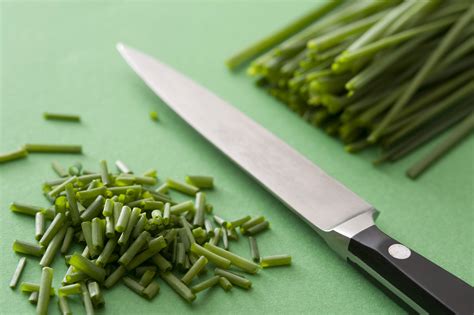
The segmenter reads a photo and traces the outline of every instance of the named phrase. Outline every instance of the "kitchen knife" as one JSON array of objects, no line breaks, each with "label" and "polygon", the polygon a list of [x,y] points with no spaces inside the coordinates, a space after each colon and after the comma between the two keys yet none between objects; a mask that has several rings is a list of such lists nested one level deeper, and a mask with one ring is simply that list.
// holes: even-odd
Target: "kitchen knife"
[{"label": "kitchen knife", "polygon": [[379,281],[405,303],[419,313],[460,314],[474,314],[474,291],[471,286],[385,234],[376,227],[374,221],[377,210],[278,138],[223,100],[174,69],[139,51],[119,43],[116,47],[125,60],[155,93],[192,127],[244,170],[258,181],[319,233],[334,250],[352,265]]}]

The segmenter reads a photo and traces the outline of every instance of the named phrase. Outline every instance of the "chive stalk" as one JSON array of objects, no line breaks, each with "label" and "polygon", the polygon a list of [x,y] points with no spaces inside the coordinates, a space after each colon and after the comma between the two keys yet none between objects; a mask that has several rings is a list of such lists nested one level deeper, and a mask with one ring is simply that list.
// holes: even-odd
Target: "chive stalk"
[{"label": "chive stalk", "polygon": [[195,294],[183,283],[170,272],[163,272],[159,274],[161,278],[177,293],[186,301],[191,304],[196,298]]},{"label": "chive stalk", "polygon": [[68,114],[56,113],[44,112],[43,115],[44,119],[49,120],[57,120],[75,122],[80,122],[80,116],[78,115]]},{"label": "chive stalk", "polygon": [[198,258],[198,259],[187,272],[182,278],[181,281],[187,285],[188,285],[192,282],[193,278],[197,276],[206,266],[208,262],[208,259],[204,256],[202,256]]},{"label": "chive stalk", "polygon": [[191,288],[191,290],[193,293],[197,293],[210,288],[214,286],[219,282],[220,276],[217,275],[210,278],[195,285]]},{"label": "chive stalk", "polygon": [[251,261],[248,260],[238,255],[226,250],[211,244],[207,243],[204,246],[204,248],[216,254],[229,260],[232,264],[248,273],[254,274],[259,271],[259,266]]},{"label": "chive stalk", "polygon": [[15,240],[13,244],[13,250],[18,253],[34,256],[42,256],[44,252],[44,246],[41,246],[27,242],[22,241],[18,240]]},{"label": "chive stalk", "polygon": [[215,270],[215,275],[222,276],[220,277],[225,277],[228,281],[235,285],[245,289],[250,289],[252,284],[251,281],[243,277],[237,275],[231,272],[217,268]]},{"label": "chive stalk", "polygon": [[37,309],[37,315],[47,315],[48,311],[49,304],[50,298],[50,289],[52,284],[53,276],[53,269],[48,267],[43,267],[42,270],[41,278],[38,296]]},{"label": "chive stalk", "polygon": [[30,153],[74,153],[81,154],[82,152],[82,146],[78,145],[66,145],[44,144],[25,144],[24,149]]},{"label": "chive stalk", "polygon": [[16,160],[27,157],[28,156],[28,152],[26,149],[22,148],[9,152],[0,154],[0,163],[4,163]]},{"label": "chive stalk", "polygon": [[65,296],[60,296],[58,299],[58,303],[60,311],[62,315],[72,315],[72,312],[67,301],[67,297]]},{"label": "chive stalk", "polygon": [[27,260],[26,259],[25,257],[21,257],[18,263],[14,273],[10,282],[9,286],[14,289],[15,288],[17,284],[26,265]]}]

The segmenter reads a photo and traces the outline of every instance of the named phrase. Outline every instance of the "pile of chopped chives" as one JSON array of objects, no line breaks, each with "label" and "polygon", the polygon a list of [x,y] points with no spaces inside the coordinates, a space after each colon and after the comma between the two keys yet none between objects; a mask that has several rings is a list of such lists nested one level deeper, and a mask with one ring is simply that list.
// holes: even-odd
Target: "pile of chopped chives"
[{"label": "pile of chopped chives", "polygon": [[[36,304],[38,315],[47,314],[50,301],[57,293],[59,308],[63,314],[70,314],[68,300],[77,296],[82,299],[87,314],[93,314],[94,310],[106,305],[102,290],[114,287],[120,280],[132,291],[146,299],[152,300],[160,291],[160,278],[188,303],[194,302],[197,293],[218,285],[226,292],[235,285],[248,290],[252,285],[251,281],[237,272],[255,274],[263,267],[291,265],[291,257],[286,254],[260,258],[255,235],[269,228],[269,223],[263,216],[253,217],[247,216],[233,220],[226,220],[212,213],[213,206],[208,203],[203,189],[212,189],[214,185],[213,177],[189,174],[184,182],[168,179],[157,188],[156,170],[152,169],[141,175],[136,175],[121,161],[116,161],[117,173],[110,173],[106,160],[101,160],[98,172],[86,172],[78,162],[66,170],[56,161],[51,165],[60,178],[43,182],[43,193],[52,205],[48,207],[39,207],[17,202],[11,204],[10,209],[14,212],[35,217],[35,242],[16,240],[12,249],[19,254],[39,257],[43,273],[39,282],[22,282],[19,287],[21,291],[29,294],[29,303]],[[251,260],[229,251],[229,240],[239,240],[239,233],[249,236]],[[64,256],[68,269],[57,289],[53,287],[54,270],[50,267],[59,252]],[[27,260],[22,256],[12,277],[10,288],[16,288]],[[170,189],[188,196],[189,200],[177,203],[168,193]],[[74,243],[83,246],[82,252],[70,252]],[[208,269],[215,271],[208,279],[202,280]]]},{"label": "pile of chopped chives", "polygon": [[334,0],[322,5],[288,26],[239,53],[227,61],[227,65],[232,69],[258,56],[251,63],[247,73],[259,77],[257,84],[284,103],[310,123],[341,139],[348,152],[356,152],[375,145],[381,148],[381,156],[373,163],[394,162],[406,156],[456,124],[461,131],[453,130],[447,141],[413,166],[406,174],[414,179],[463,138],[468,136],[474,127],[472,119],[468,117],[474,110],[472,99],[474,95],[474,49],[472,21],[474,6],[470,1],[354,1]]}]

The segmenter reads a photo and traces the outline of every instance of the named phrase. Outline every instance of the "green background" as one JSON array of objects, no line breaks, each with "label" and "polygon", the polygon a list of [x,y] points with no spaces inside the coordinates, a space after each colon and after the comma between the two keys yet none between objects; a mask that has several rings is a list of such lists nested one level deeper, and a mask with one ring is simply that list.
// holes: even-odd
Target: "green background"
[{"label": "green background", "polygon": [[[120,284],[105,293],[106,305],[100,314],[143,314],[156,312],[209,314],[244,313],[323,313],[330,314],[404,313],[401,309],[329,249],[315,233],[274,198],[191,129],[151,92],[128,67],[115,50],[115,43],[120,41],[142,50],[170,64],[208,87],[274,133],[381,210],[378,225],[386,232],[470,283],[474,284],[473,263],[473,138],[467,140],[416,182],[405,178],[403,171],[426,151],[428,147],[397,164],[374,168],[370,162],[376,152],[354,156],[344,153],[342,145],[306,123],[262,91],[256,88],[243,72],[229,73],[222,63],[234,52],[314,7],[314,1],[176,2],[54,2],[1,1],[1,57],[0,152],[9,151],[24,143],[78,143],[84,146],[84,156],[63,155],[53,156],[65,164],[78,160],[95,170],[99,159],[122,160],[138,173],[156,166],[162,179],[168,176],[180,178],[189,173],[213,174],[218,187],[208,195],[217,212],[228,218],[236,218],[246,214],[264,214],[272,222],[272,229],[258,237],[261,251],[265,255],[283,253],[292,254],[294,263],[291,267],[266,270],[252,278],[254,285],[250,293],[237,289],[227,294],[217,288],[201,294],[193,305],[187,305],[164,284],[160,294],[151,302],[145,301]],[[34,219],[9,212],[8,205],[13,200],[46,206],[40,187],[42,180],[54,177],[50,165],[53,155],[33,154],[26,159],[0,166],[0,314],[34,313],[34,308],[27,302],[27,296],[7,288],[18,258],[11,250],[13,239],[33,240]],[[84,121],[80,124],[46,121],[41,118],[44,111],[80,113]],[[39,282],[40,270],[36,259],[30,258],[22,280]],[[59,283],[66,269],[62,258],[58,257],[55,262],[55,284]],[[248,242],[231,243],[231,249],[248,256]],[[151,110],[159,111],[160,123],[150,120],[148,115]],[[74,311],[82,310],[81,301],[72,302]],[[58,314],[55,300],[49,314]]]}]

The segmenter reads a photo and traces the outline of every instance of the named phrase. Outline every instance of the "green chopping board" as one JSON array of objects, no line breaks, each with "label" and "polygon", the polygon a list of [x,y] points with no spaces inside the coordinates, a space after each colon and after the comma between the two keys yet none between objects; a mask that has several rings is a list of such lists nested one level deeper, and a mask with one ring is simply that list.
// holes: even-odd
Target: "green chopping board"
[{"label": "green chopping board", "polygon": [[[106,159],[111,163],[120,158],[138,173],[152,167],[158,168],[160,179],[168,177],[183,178],[186,173],[214,174],[217,187],[207,195],[216,212],[227,218],[263,214],[271,221],[271,230],[257,237],[263,255],[286,253],[293,255],[292,267],[268,269],[251,278],[254,287],[249,291],[235,289],[228,293],[216,288],[200,294],[194,305],[188,305],[160,280],[161,293],[150,303],[120,284],[105,292],[106,307],[97,314],[195,313],[200,314],[370,314],[397,314],[405,312],[329,249],[321,238],[284,206],[190,128],[149,90],[128,67],[115,50],[115,43],[120,41],[149,53],[177,68],[215,92],[274,133],[382,211],[377,223],[381,229],[469,283],[474,284],[474,260],[473,138],[467,140],[416,182],[405,178],[404,170],[430,148],[432,144],[397,164],[374,168],[370,163],[375,151],[352,156],[344,152],[341,144],[306,123],[264,92],[256,88],[244,72],[230,73],[223,64],[224,60],[236,51],[312,8],[315,1],[199,1],[147,1],[111,2],[47,1],[42,3],[26,1],[0,1],[1,95],[0,102],[0,152],[10,151],[25,143],[75,143],[83,145],[84,154],[80,156],[31,154],[27,159],[0,166],[0,314],[32,314],[36,311],[24,294],[7,287],[19,257],[10,249],[14,239],[33,241],[34,219],[9,212],[9,202],[16,201],[40,205],[48,205],[41,193],[41,181],[55,177],[49,164],[54,158],[66,165],[79,160],[90,169],[98,169],[97,160]],[[45,121],[42,117],[43,111],[79,113],[84,121],[80,124]],[[21,281],[39,282],[40,270],[37,259],[30,257]],[[63,257],[57,257],[54,263],[56,287],[66,271]],[[249,256],[247,239],[231,243],[231,250]],[[70,303],[75,314],[84,313],[81,301],[77,298]],[[149,120],[149,111],[158,110],[160,122]],[[51,302],[49,314],[59,314],[56,299]]]}]

